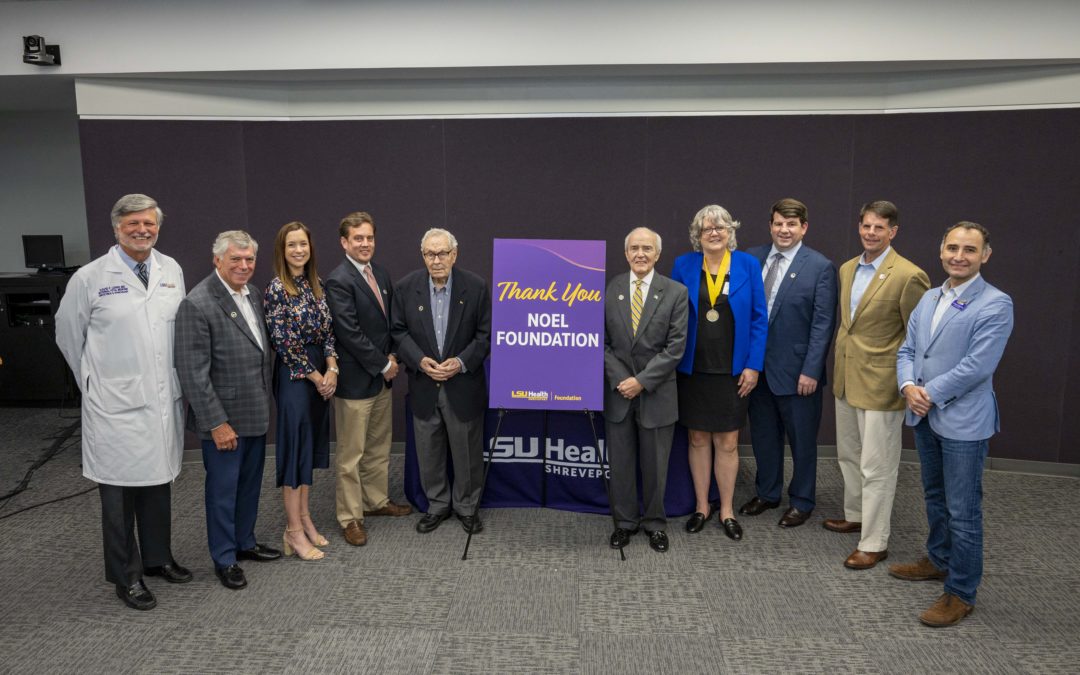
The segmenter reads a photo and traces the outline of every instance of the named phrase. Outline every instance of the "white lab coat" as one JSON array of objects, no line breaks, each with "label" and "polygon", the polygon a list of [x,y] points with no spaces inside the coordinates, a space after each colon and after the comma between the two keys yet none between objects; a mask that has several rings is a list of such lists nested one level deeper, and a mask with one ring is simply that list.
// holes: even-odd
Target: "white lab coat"
[{"label": "white lab coat", "polygon": [[145,289],[114,246],[108,253],[78,270],[69,282],[56,316],[56,340],[82,391],[82,443],[84,476],[98,483],[123,486],[159,485],[172,481],[180,471],[184,438],[181,390],[173,363],[173,338],[176,310],[186,294],[182,270],[174,259],[153,250],[148,285]]}]

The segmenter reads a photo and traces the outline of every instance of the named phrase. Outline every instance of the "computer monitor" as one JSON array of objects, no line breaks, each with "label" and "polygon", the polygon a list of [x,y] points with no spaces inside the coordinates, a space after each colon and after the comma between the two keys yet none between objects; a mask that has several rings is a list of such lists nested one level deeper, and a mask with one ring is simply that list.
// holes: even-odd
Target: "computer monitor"
[{"label": "computer monitor", "polygon": [[25,267],[41,270],[49,270],[62,269],[66,267],[62,235],[22,235]]}]

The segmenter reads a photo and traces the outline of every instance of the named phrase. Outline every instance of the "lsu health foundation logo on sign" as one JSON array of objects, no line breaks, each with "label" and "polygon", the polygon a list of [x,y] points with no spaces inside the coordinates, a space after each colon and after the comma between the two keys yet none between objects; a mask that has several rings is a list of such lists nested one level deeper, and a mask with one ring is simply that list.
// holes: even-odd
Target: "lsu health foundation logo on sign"
[{"label": "lsu health foundation logo on sign", "polygon": [[561,410],[601,410],[603,406],[604,282],[605,243],[600,241],[495,239],[493,257],[491,378],[489,407],[494,408]]},{"label": "lsu health foundation logo on sign", "polygon": [[511,392],[511,398],[513,399],[529,401],[547,401],[551,398],[549,392],[543,391],[533,391],[517,390]]}]

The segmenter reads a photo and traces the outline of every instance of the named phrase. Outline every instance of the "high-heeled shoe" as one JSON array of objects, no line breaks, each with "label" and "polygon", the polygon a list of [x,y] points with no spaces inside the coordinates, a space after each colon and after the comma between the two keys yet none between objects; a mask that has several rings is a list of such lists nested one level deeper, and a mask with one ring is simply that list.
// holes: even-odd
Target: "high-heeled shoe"
[{"label": "high-heeled shoe", "polygon": [[[320,533],[316,532],[318,539],[309,538],[313,545],[318,546],[328,546],[330,542]],[[303,513],[300,515],[301,519],[307,518],[310,522],[312,520],[310,514],[311,513]]]},{"label": "high-heeled shoe", "polygon": [[288,533],[302,532],[303,528],[299,528],[292,530],[286,529],[283,538],[283,542],[284,552],[286,556],[290,556],[294,554],[303,561],[314,561],[324,559],[324,552],[313,546],[307,553],[302,554],[291,546],[288,540]]}]

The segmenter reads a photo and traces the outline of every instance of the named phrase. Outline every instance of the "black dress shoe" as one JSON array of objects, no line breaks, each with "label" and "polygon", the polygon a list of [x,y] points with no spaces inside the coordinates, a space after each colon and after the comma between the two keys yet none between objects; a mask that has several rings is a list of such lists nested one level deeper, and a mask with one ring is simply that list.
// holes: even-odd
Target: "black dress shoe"
[{"label": "black dress shoe", "polygon": [[781,503],[777,501],[773,502],[763,500],[756,496],[743,505],[739,510],[739,514],[754,516],[759,515],[765,511],[770,509],[777,508]]},{"label": "black dress shoe", "polygon": [[725,534],[730,538],[737,541],[741,540],[743,535],[743,531],[736,519],[732,518],[722,520],[721,525]]},{"label": "black dress shoe", "polygon": [[434,514],[429,512],[423,515],[415,527],[416,531],[420,533],[429,533],[435,530],[445,520],[449,517],[450,513],[446,512],[439,514]]},{"label": "black dress shoe", "polygon": [[669,550],[669,543],[668,538],[665,532],[661,530],[651,531],[646,530],[649,537],[649,546],[655,551],[663,553]]},{"label": "black dress shoe", "polygon": [[637,527],[631,530],[621,528],[616,528],[610,538],[610,547],[616,549],[620,549],[624,547],[629,543],[630,537],[636,534],[639,531]]},{"label": "black dress shoe", "polygon": [[193,578],[192,572],[175,562],[175,560],[164,565],[144,568],[144,575],[154,577],[163,577],[168,583],[185,583],[190,582]]},{"label": "black dress shoe", "polygon": [[696,512],[687,520],[685,527],[686,531],[690,533],[697,533],[701,531],[710,517],[711,513],[707,515],[700,512]]},{"label": "black dress shoe", "polygon": [[244,571],[236,564],[222,568],[215,567],[215,572],[224,587],[233,590],[238,590],[246,587],[247,583]]},{"label": "black dress shoe", "polygon": [[792,506],[785,512],[779,522],[779,526],[785,528],[790,528],[797,527],[805,523],[811,514],[811,511],[802,511]]},{"label": "black dress shoe", "polygon": [[116,594],[125,604],[134,609],[139,610],[149,610],[154,608],[157,604],[155,597],[141,580],[129,586],[119,584],[116,585]]},{"label": "black dress shoe", "polygon": [[459,515],[457,516],[461,523],[463,528],[466,532],[470,532],[473,534],[479,534],[483,529],[483,525],[478,515],[466,516]]},{"label": "black dress shoe", "polygon": [[275,560],[282,557],[281,551],[261,544],[256,543],[254,547],[250,549],[241,550],[237,552],[237,558],[245,560],[250,560],[260,562],[265,562]]}]

